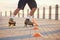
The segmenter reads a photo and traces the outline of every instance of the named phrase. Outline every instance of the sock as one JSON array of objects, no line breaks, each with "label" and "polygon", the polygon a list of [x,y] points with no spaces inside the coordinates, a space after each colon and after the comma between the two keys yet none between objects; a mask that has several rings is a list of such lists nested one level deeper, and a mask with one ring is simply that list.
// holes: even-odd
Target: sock
[{"label": "sock", "polygon": [[14,18],[14,15],[13,15],[9,18]]},{"label": "sock", "polygon": [[14,21],[15,16],[13,15],[9,18],[12,18]]},{"label": "sock", "polygon": [[28,19],[32,20],[32,16],[29,15],[26,19]]}]

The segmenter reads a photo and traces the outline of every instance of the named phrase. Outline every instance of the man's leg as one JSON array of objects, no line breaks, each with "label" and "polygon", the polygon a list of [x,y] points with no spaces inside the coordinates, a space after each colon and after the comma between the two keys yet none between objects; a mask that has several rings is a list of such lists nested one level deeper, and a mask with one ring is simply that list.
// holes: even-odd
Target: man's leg
[{"label": "man's leg", "polygon": [[30,0],[27,2],[31,10],[27,18],[25,19],[28,20],[29,18],[29,22],[26,23],[29,24],[31,23],[34,24],[32,20],[32,15],[33,17],[35,10],[36,12],[37,5],[35,1],[36,0]]},{"label": "man's leg", "polygon": [[13,25],[14,27],[16,23],[15,21],[15,17],[18,13],[18,12],[21,10],[17,8],[9,19],[9,23],[10,21],[9,26]]},{"label": "man's leg", "polygon": [[36,9],[37,8],[32,8],[32,10],[30,12],[30,16],[33,16]]},{"label": "man's leg", "polygon": [[17,9],[15,10],[11,18],[14,18],[20,10],[23,10],[26,4],[27,3],[23,0],[19,0]]},{"label": "man's leg", "polygon": [[18,13],[20,10],[18,7],[13,13],[11,17],[10,18],[14,19],[14,18]]},{"label": "man's leg", "polygon": [[14,12],[13,14],[15,17],[20,10],[18,7]]},{"label": "man's leg", "polygon": [[29,19],[33,16],[35,11],[36,11],[37,5],[35,0],[29,0],[28,3],[29,6],[31,10],[28,17]]},{"label": "man's leg", "polygon": [[28,19],[30,19],[31,21],[33,14],[34,16],[34,12],[36,11],[36,8],[32,8],[32,9],[29,14],[27,18]]}]

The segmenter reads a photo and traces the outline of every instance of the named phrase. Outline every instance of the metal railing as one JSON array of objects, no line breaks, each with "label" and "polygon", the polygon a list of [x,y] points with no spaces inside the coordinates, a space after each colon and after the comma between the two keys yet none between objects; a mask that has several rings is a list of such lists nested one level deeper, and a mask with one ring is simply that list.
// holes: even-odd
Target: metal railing
[{"label": "metal railing", "polygon": [[[48,8],[43,7],[42,11],[43,10],[42,14],[42,16],[43,14],[42,19],[46,19],[45,16],[46,14],[47,16],[46,11],[47,8],[49,10],[48,14],[48,16],[49,14],[48,19],[52,19],[52,14],[53,16],[52,12],[52,9],[55,9],[55,15],[54,13],[55,17],[55,20],[59,20],[59,15],[60,17],[59,13],[59,9],[60,7],[57,3],[55,6],[56,7],[49,6],[49,8]],[[36,15],[39,20],[40,16],[40,14],[39,16],[40,12],[40,8],[37,8],[37,15]],[[22,17],[24,17],[24,9],[22,12]],[[27,15],[28,17],[29,10],[28,8],[27,11]],[[0,11],[0,15],[1,17],[3,13]],[[5,16],[7,16],[7,11],[5,11]],[[12,15],[12,11],[10,11],[10,17]],[[20,13],[18,13],[18,17],[20,17]],[[34,14],[33,17],[35,17]]]}]

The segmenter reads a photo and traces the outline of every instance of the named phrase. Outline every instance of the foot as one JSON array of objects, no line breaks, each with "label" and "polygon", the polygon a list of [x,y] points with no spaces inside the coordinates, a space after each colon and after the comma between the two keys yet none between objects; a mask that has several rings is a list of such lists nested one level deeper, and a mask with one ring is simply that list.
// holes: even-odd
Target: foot
[{"label": "foot", "polygon": [[33,24],[31,20],[30,19],[26,19],[24,24],[27,26],[28,25],[32,25],[33,27]]},{"label": "foot", "polygon": [[16,23],[13,18],[10,18],[9,21],[9,25],[10,27],[13,23],[14,25],[12,26],[15,26],[15,22]]},{"label": "foot", "polygon": [[9,21],[14,21],[14,19],[12,18],[10,18]]}]

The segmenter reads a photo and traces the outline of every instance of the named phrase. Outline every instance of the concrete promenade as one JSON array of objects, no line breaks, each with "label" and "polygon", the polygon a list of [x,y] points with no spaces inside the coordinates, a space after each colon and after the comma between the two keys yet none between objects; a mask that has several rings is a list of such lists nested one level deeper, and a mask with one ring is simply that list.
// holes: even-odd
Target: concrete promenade
[{"label": "concrete promenade", "polygon": [[[60,40],[60,20],[55,20],[41,19],[36,19],[36,22],[37,20],[39,27],[38,25],[39,29],[40,30],[31,30],[35,27],[29,27],[31,26],[24,27],[24,22],[25,18],[20,18],[16,17],[15,19],[16,23],[17,23],[15,27],[11,28],[8,26],[8,21],[9,17],[0,17],[0,40]],[[36,33],[36,32],[40,33],[41,36],[39,37],[33,37],[34,33]]]}]

